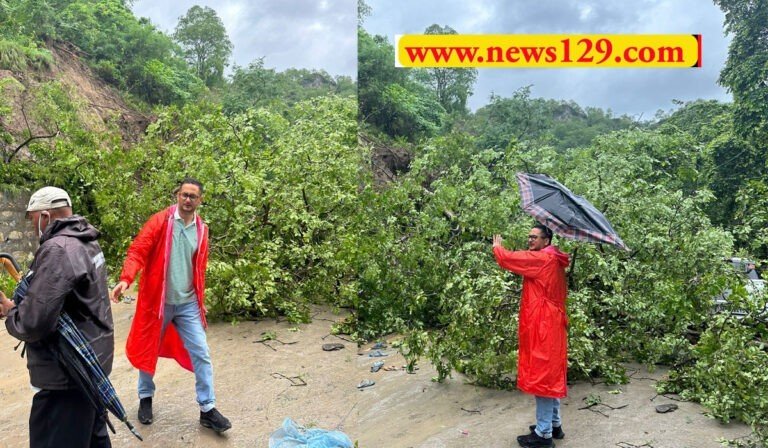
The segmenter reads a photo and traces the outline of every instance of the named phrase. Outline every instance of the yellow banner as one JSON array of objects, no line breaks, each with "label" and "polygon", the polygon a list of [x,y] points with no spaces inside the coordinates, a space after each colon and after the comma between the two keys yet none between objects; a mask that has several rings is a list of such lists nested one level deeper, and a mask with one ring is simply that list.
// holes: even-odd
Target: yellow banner
[{"label": "yellow banner", "polygon": [[457,35],[396,35],[396,66],[403,67],[461,68],[465,67],[488,68],[593,68],[608,67],[631,68],[682,68],[701,67],[701,35],[682,34],[672,35]]}]

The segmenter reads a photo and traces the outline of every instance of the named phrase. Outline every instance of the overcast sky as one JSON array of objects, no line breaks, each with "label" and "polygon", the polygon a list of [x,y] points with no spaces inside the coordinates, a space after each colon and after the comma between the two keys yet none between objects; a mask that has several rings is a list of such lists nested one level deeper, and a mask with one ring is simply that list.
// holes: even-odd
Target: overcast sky
[{"label": "overcast sky", "polygon": [[356,37],[357,15],[357,0],[133,0],[133,12],[139,17],[147,17],[162,31],[172,34],[180,18],[194,5],[212,7],[221,19],[234,46],[232,62],[244,67],[257,58],[264,57],[265,67],[272,68],[282,71],[291,67],[297,68],[322,69],[333,75],[345,75],[357,78],[357,41]]},{"label": "overcast sky", "polygon": [[469,105],[474,110],[488,103],[491,92],[507,98],[516,90],[531,84],[533,97],[573,100],[582,106],[594,106],[612,110],[615,115],[627,114],[637,118],[652,119],[658,109],[666,110],[676,107],[671,100],[717,99],[731,102],[731,96],[715,82],[727,56],[728,38],[724,37],[723,24],[724,14],[709,0],[637,0],[622,2],[611,0],[540,0],[532,1],[508,0],[366,0],[373,12],[362,25],[369,33],[387,36],[392,44],[396,34],[420,34],[431,24],[447,25],[464,34],[703,34],[703,68],[691,69],[479,69],[478,79]]}]

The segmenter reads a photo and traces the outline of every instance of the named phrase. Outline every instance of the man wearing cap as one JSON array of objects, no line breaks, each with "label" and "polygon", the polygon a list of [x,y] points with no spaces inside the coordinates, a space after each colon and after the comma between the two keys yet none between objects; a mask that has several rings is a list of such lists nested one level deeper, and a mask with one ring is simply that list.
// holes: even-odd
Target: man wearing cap
[{"label": "man wearing cap", "polygon": [[231,422],[215,408],[212,365],[205,332],[206,325],[204,301],[205,275],[208,253],[208,229],[195,210],[202,202],[203,186],[198,180],[188,178],[182,181],[177,191],[177,203],[153,215],[145,224],[129,248],[118,285],[112,291],[112,300],[116,302],[141,270],[136,309],[126,347],[126,354],[133,366],[140,370],[138,392],[140,401],[138,414],[139,422],[150,425],[153,420],[152,400],[155,390],[153,378],[159,356],[173,358],[183,367],[195,373],[197,402],[200,408],[200,425],[221,433],[231,428]]},{"label": "man wearing cap", "polygon": [[24,300],[17,306],[0,293],[0,315],[7,317],[5,324],[9,334],[26,343],[26,355],[31,385],[35,392],[29,422],[31,447],[111,447],[104,417],[96,415],[96,410],[87,397],[62,369],[49,347],[56,343],[58,318],[63,311],[67,312],[94,350],[105,373],[111,373],[114,348],[113,326],[104,256],[98,243],[99,232],[82,217],[72,213],[72,203],[69,196],[64,190],[54,187],[44,187],[31,196],[27,209],[27,216],[38,233],[40,245],[26,275],[29,284]]}]

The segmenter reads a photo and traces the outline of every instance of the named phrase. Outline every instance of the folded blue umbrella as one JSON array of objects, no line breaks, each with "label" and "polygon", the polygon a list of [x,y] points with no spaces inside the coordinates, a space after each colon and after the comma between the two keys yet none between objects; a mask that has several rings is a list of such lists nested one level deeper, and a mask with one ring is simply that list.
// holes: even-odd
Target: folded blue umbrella
[{"label": "folded blue umbrella", "polygon": [[[139,440],[144,440],[129,421],[124,407],[118,397],[114,387],[103,370],[93,349],[82,333],[75,325],[71,318],[66,312],[62,312],[57,321],[58,342],[51,347],[58,357],[60,363],[71,378],[86,395],[99,414],[104,416],[105,421],[114,434],[115,430],[108,418],[107,411],[111,412],[116,418],[125,424],[128,428]],[[14,291],[12,299],[17,305],[23,300],[26,295],[32,275],[28,274],[22,278]]]}]

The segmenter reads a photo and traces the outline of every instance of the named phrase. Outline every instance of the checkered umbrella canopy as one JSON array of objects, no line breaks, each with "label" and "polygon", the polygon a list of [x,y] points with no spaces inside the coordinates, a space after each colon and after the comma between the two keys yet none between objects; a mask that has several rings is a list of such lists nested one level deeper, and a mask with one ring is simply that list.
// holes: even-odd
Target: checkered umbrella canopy
[{"label": "checkered umbrella canopy", "polygon": [[628,251],[629,249],[617,234],[603,214],[584,198],[574,194],[567,188],[549,176],[542,174],[517,173],[516,176],[522,199],[521,208],[559,236],[569,239],[598,243],[607,243]]}]

